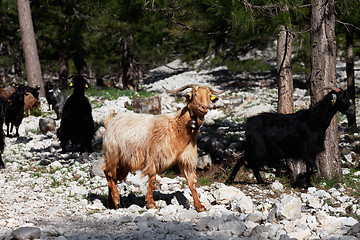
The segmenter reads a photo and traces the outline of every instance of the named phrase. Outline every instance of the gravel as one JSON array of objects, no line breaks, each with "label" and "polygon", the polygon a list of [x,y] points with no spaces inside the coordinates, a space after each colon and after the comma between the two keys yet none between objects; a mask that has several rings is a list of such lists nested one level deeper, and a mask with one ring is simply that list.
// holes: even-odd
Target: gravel
[{"label": "gravel", "polygon": [[[159,187],[154,193],[157,208],[146,210],[144,197],[147,189],[147,178],[140,178],[140,173],[130,174],[124,183],[118,183],[118,187],[124,207],[116,210],[107,209],[107,182],[99,168],[104,159],[100,149],[92,154],[67,153],[61,154],[60,143],[54,132],[40,133],[39,128],[40,117],[26,117],[20,127],[20,138],[6,138],[7,145],[3,154],[6,169],[0,170],[0,239],[149,239],[283,239],[360,239],[360,225],[354,217],[360,216],[360,206],[359,199],[352,196],[341,184],[336,188],[325,190],[314,188],[300,191],[285,187],[280,182],[275,181],[267,186],[254,185],[228,186],[222,183],[215,183],[209,186],[198,187],[199,198],[206,208],[206,212],[196,213],[190,191],[183,177],[170,178],[158,175]],[[206,117],[206,124],[212,124],[219,118],[228,123],[219,130],[243,137],[243,130],[234,127],[250,114],[276,109],[277,91],[275,87],[265,87],[260,84],[249,91],[241,88],[234,88],[214,106]],[[174,97],[163,93],[161,86],[173,89],[189,83],[207,84],[218,90],[226,88],[228,83],[218,78],[214,72],[227,71],[224,67],[199,71],[174,70],[181,63],[173,62],[170,68],[163,67],[152,71],[142,82],[143,89],[161,92],[164,113],[179,110],[184,104],[176,101]],[[97,123],[103,122],[111,111],[122,112],[127,111],[124,103],[132,101],[125,96],[113,101],[105,101],[102,106],[92,110]],[[295,103],[296,109],[308,106],[309,98],[303,89],[295,89]],[[223,148],[223,155],[229,149],[229,145],[214,142]],[[47,102],[42,98],[42,111],[47,112]],[[350,155],[344,157],[344,161],[353,162]],[[95,141],[101,142],[101,129]],[[51,112],[49,116],[55,118],[55,113]],[[154,75],[160,80],[154,82]],[[360,176],[360,170],[353,175]],[[345,147],[350,144],[342,141]]]}]

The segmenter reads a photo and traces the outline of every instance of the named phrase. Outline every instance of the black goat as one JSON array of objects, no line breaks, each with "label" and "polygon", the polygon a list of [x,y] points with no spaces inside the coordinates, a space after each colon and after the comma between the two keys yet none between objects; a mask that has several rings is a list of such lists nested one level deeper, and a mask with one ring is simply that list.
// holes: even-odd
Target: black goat
[{"label": "black goat", "polygon": [[[13,130],[14,125],[16,129],[16,135],[14,136],[19,136],[18,130],[21,123],[24,117],[24,96],[28,94],[24,91],[26,91],[26,87],[22,84],[17,84],[15,87],[16,90],[11,95],[9,99],[9,104],[5,117],[5,123],[7,127],[7,134],[8,138]],[[10,128],[10,133],[9,130],[9,126]]]},{"label": "black goat", "polygon": [[48,82],[45,83],[45,96],[47,100],[49,106],[49,110],[52,108],[55,112],[57,116],[57,119],[60,119],[62,114],[63,108],[67,100],[67,97],[65,93],[63,92],[56,86],[52,83],[48,81]]},{"label": "black goat", "polygon": [[33,87],[27,86],[25,87],[25,91],[31,93],[35,98],[39,100],[39,94],[40,86]]},{"label": "black goat", "polygon": [[49,81],[48,81],[44,83],[45,96],[48,103],[49,109],[49,110],[53,109],[54,101],[55,101],[53,93],[53,89],[55,86],[54,84]]},{"label": "black goat", "polygon": [[307,174],[295,184],[302,187],[306,187],[311,186],[310,181],[310,177],[312,173],[317,171],[315,163],[315,159],[318,154],[324,150],[324,146],[325,132],[329,125],[334,115],[339,111],[344,114],[353,114],[354,111],[347,92],[338,88],[333,90],[323,97],[323,99],[313,106],[308,109],[299,111],[293,114],[267,113],[262,113],[256,116],[250,117],[247,121],[245,135],[246,139],[244,156],[239,159],[233,169],[227,182],[230,183],[234,180],[241,166],[245,164],[253,171],[258,183],[264,183],[259,172],[260,168],[265,165],[272,167],[276,166],[280,163],[281,159],[302,159],[306,164]]},{"label": "black goat", "polygon": [[6,112],[8,105],[8,100],[4,97],[0,97],[0,168],[5,168],[5,165],[2,159],[1,153],[2,154],[5,147],[5,135],[3,129],[3,125]]},{"label": "black goat", "polygon": [[73,94],[68,98],[63,109],[60,127],[57,131],[57,135],[61,142],[62,151],[66,153],[66,146],[69,141],[71,141],[73,150],[77,147],[80,147],[79,151],[82,152],[86,151],[91,152],[93,151],[92,145],[92,141],[95,130],[94,122],[92,116],[92,109],[90,104],[84,93],[85,93],[85,88],[88,88],[88,84],[84,77],[80,75],[75,75],[72,82],[74,89]]}]

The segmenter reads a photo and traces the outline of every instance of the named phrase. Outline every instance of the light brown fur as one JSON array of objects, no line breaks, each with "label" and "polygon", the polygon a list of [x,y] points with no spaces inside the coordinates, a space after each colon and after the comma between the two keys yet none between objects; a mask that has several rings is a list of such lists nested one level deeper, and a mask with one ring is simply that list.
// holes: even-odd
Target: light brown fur
[{"label": "light brown fur", "polygon": [[32,93],[27,92],[25,96],[24,94],[24,113],[26,118],[29,114],[29,110],[33,108],[39,108],[41,104],[42,103],[31,94]]},{"label": "light brown fur", "polygon": [[116,182],[125,180],[128,173],[138,170],[142,171],[143,176],[148,175],[149,179],[148,191],[146,196],[147,208],[155,208],[155,203],[153,197],[154,183],[156,179],[156,174],[165,171],[177,163],[185,176],[193,196],[195,206],[198,211],[205,211],[204,206],[200,203],[195,186],[195,174],[197,162],[197,145],[196,140],[198,129],[192,129],[188,126],[188,122],[195,117],[199,127],[203,123],[204,116],[207,112],[211,95],[209,88],[200,86],[192,88],[191,97],[187,97],[187,106],[183,108],[180,112],[173,114],[165,114],[156,116],[147,114],[124,113],[120,113],[108,119],[103,139],[103,146],[106,161],[104,167],[105,174],[108,181],[109,191],[109,207],[118,207],[120,200],[118,191],[116,187]]}]

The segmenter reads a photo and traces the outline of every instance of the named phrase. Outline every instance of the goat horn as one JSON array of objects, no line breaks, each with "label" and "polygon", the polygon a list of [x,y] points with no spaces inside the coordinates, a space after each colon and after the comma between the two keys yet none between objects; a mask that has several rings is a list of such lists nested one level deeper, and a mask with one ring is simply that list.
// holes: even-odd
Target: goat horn
[{"label": "goat horn", "polygon": [[199,85],[192,84],[188,84],[188,85],[183,86],[175,90],[169,90],[167,89],[163,86],[162,86],[165,91],[172,94],[176,94],[188,88],[193,88]]},{"label": "goat horn", "polygon": [[213,90],[210,86],[209,89],[211,92],[211,93],[216,95],[224,93],[226,90],[221,91],[217,91]]},{"label": "goat horn", "polygon": [[87,79],[94,79],[91,77],[89,77],[83,74],[81,74],[81,76]]}]

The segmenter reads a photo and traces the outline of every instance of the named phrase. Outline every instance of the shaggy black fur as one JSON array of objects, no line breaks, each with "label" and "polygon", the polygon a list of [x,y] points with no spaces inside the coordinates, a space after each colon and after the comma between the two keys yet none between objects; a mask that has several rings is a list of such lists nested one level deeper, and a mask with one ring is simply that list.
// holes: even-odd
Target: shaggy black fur
[{"label": "shaggy black fur", "polygon": [[57,116],[57,120],[61,118],[63,109],[65,104],[67,100],[67,97],[65,93],[63,92],[56,86],[52,83],[48,81],[48,82],[45,83],[45,96],[47,100],[49,106],[49,110],[52,108],[55,112]]},{"label": "shaggy black fur", "polygon": [[301,179],[295,185],[306,187],[310,186],[310,175],[317,170],[315,163],[315,159],[318,154],[324,150],[324,146],[325,132],[329,125],[334,115],[339,111],[344,114],[353,114],[354,111],[347,92],[341,89],[333,90],[326,95],[315,105],[306,110],[302,110],[292,114],[264,113],[251,117],[247,120],[245,133],[246,139],[244,156],[238,160],[227,182],[230,183],[234,180],[241,166],[245,164],[253,171],[258,183],[264,183],[259,172],[260,168],[265,165],[270,167],[274,167],[278,165],[282,159],[301,159],[305,161],[308,173],[305,179]]},{"label": "shaggy black fur", "polygon": [[[7,127],[7,134],[8,138],[13,130],[14,125],[16,129],[16,133],[15,136],[19,136],[18,130],[21,123],[24,117],[24,95],[27,95],[26,91],[26,87],[22,84],[17,84],[15,87],[15,92],[10,96],[9,100],[9,104],[5,117],[5,123]],[[10,127],[10,131],[9,133],[9,129]]]},{"label": "shaggy black fur", "polygon": [[61,123],[60,127],[57,131],[57,135],[61,142],[62,151],[66,153],[66,146],[70,140],[72,144],[73,151],[77,151],[84,152],[84,151],[91,152],[93,151],[92,142],[93,136],[95,132],[95,128],[94,123],[92,116],[92,109],[90,104],[87,98],[84,93],[86,88],[88,87],[88,84],[84,77],[80,75],[74,76],[72,81],[74,88],[73,94],[69,97],[64,106],[61,118]]},{"label": "shaggy black fur", "polygon": [[49,109],[50,110],[54,108],[55,98],[53,92],[53,88],[54,90],[55,85],[49,81],[48,81],[46,82],[45,82],[44,86],[45,92],[45,96],[48,103]]},{"label": "shaggy black fur", "polygon": [[39,93],[40,87],[38,86],[34,87],[26,86],[25,89],[25,91],[31,93],[35,98],[39,100]]}]

